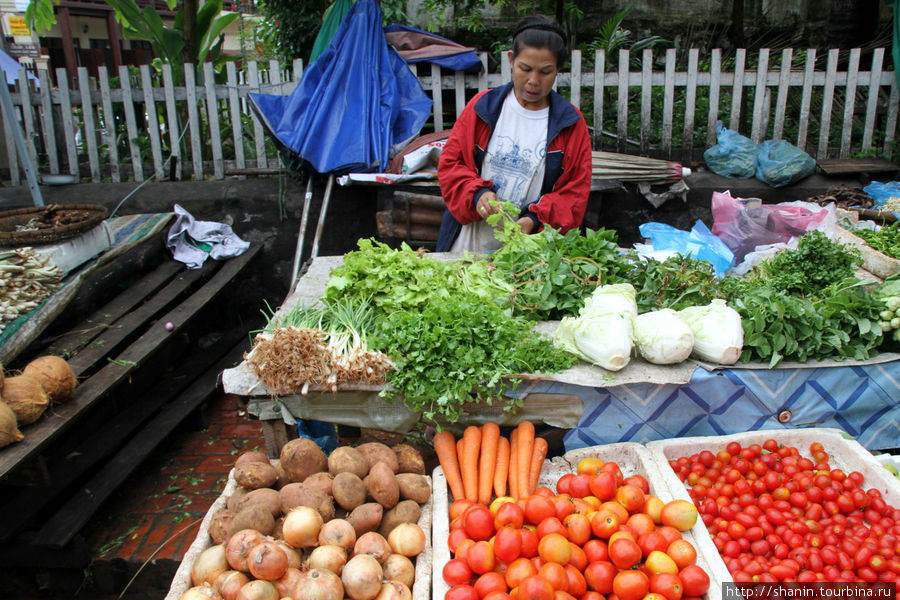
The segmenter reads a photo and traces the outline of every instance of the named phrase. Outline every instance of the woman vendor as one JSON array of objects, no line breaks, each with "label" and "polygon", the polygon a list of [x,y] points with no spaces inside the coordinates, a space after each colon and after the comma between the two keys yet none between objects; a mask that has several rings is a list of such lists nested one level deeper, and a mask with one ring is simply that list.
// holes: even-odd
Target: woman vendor
[{"label": "woman vendor", "polygon": [[553,20],[535,15],[522,21],[515,30],[510,57],[512,81],[500,87],[478,93],[466,106],[455,124],[441,153],[438,168],[439,183],[447,208],[440,227],[437,252],[490,252],[501,247],[485,217],[499,211],[499,201],[512,202],[518,209],[517,222],[525,233],[536,233],[546,224],[565,232],[581,225],[588,199],[591,181],[591,143],[587,126],[581,111],[552,89],[558,71],[567,59],[566,36]]}]

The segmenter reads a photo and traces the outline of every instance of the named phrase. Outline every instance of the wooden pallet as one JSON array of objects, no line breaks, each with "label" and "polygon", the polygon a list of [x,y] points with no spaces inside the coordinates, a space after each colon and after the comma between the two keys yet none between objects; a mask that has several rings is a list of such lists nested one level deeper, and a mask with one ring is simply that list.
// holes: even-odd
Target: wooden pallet
[{"label": "wooden pallet", "polygon": [[80,381],[71,401],[51,408],[38,422],[24,428],[25,440],[0,450],[0,555],[11,565],[38,566],[46,559],[84,565],[89,559],[77,535],[105,501],[161,442],[216,390],[220,371],[238,360],[248,344],[245,326],[233,328],[199,351],[195,345],[211,317],[206,311],[217,311],[248,264],[259,254],[260,246],[252,246],[244,255],[222,262],[208,260],[201,269],[190,270],[170,259],[149,269],[101,307],[76,324],[40,352],[67,356]]}]

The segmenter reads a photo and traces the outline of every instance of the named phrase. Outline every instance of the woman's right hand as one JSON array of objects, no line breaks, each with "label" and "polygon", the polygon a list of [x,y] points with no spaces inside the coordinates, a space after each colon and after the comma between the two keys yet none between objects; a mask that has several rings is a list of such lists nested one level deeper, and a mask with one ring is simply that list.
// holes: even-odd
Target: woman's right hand
[{"label": "woman's right hand", "polygon": [[499,200],[495,192],[491,191],[487,191],[480,196],[476,204],[476,211],[483,220],[490,215],[500,212]]}]

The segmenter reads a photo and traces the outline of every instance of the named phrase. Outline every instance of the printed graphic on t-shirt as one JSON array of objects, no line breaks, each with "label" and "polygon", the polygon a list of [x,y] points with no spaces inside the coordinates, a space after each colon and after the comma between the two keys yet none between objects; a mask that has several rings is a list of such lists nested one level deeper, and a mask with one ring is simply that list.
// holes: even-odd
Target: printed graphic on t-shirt
[{"label": "printed graphic on t-shirt", "polygon": [[489,158],[493,181],[498,189],[498,196],[516,203],[519,208],[524,208],[528,196],[528,188],[544,157],[546,150],[546,144],[542,143],[535,147],[523,147],[508,137],[501,137],[497,140],[497,150]]}]

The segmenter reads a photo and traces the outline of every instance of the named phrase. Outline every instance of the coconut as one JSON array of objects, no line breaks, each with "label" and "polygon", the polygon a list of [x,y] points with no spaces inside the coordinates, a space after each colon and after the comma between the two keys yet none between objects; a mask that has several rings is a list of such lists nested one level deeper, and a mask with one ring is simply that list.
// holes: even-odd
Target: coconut
[{"label": "coconut", "polygon": [[23,374],[30,376],[37,380],[49,396],[51,403],[62,403],[69,399],[77,383],[76,376],[67,362],[62,357],[48,355],[36,358],[27,364],[23,370]]},{"label": "coconut", "polygon": [[18,425],[27,425],[36,421],[49,406],[49,398],[39,381],[30,376],[23,374],[7,378],[4,385],[3,399],[15,414]]},{"label": "coconut", "polygon": [[0,401],[0,447],[6,446],[14,442],[22,441],[24,438],[23,434],[18,430],[16,416],[10,407],[4,402]]}]

